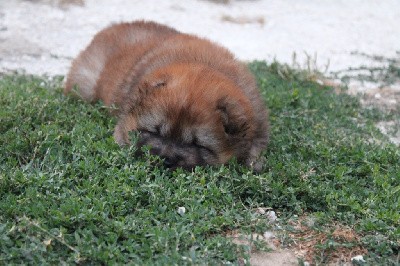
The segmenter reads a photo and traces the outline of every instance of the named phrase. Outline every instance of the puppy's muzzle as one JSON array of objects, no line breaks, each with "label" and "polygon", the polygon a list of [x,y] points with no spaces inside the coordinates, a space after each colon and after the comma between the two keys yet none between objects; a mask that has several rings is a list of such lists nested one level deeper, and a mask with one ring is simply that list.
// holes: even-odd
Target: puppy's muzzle
[{"label": "puppy's muzzle", "polygon": [[171,147],[168,147],[168,146],[161,149],[157,148],[151,148],[150,150],[150,154],[159,156],[163,161],[163,165],[167,168],[169,168],[173,169],[178,167],[178,165],[182,158],[178,155],[173,152]]}]

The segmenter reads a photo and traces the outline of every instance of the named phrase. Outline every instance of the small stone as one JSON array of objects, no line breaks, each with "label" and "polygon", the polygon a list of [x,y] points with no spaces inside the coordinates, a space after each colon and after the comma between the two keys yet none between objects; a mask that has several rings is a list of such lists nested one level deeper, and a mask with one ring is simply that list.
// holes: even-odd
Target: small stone
[{"label": "small stone", "polygon": [[52,239],[46,239],[48,240],[44,240],[43,242],[46,247],[50,245],[51,245]]},{"label": "small stone", "polygon": [[265,233],[264,231],[263,237],[266,239],[270,239],[275,238],[275,234],[274,233],[270,231],[266,231]]},{"label": "small stone", "polygon": [[380,99],[381,98],[381,94],[380,93],[376,93],[374,97],[377,99]]},{"label": "small stone", "polygon": [[256,212],[259,214],[264,215],[266,211],[264,211],[266,210],[260,207],[258,208],[257,208]]},{"label": "small stone", "polygon": [[185,207],[178,207],[177,212],[179,213],[177,214],[184,215],[186,211]]},{"label": "small stone", "polygon": [[351,261],[364,262],[366,261],[364,260],[362,255],[358,255],[356,256],[351,258]]},{"label": "small stone", "polygon": [[270,222],[275,222],[277,219],[276,213],[273,211],[268,211],[266,214],[267,217]]}]

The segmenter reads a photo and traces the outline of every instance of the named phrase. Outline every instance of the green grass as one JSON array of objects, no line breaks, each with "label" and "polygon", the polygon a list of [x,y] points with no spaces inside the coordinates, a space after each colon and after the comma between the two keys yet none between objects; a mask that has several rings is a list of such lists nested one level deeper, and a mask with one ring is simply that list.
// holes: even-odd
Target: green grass
[{"label": "green grass", "polygon": [[[258,206],[270,207],[278,212],[282,227],[296,215],[316,216],[316,225],[339,223],[349,225],[359,233],[362,245],[370,252],[365,258],[370,263],[397,264],[400,245],[400,149],[387,141],[374,126],[374,122],[399,118],[399,113],[381,113],[374,109],[363,109],[357,99],[344,94],[335,94],[333,90],[310,81],[303,74],[279,65],[254,62],[250,66],[258,79],[262,93],[270,109],[271,141],[266,153],[267,163],[265,173],[257,175],[231,161],[230,165],[213,168],[197,168],[192,172],[178,171],[170,172],[153,165],[154,157],[134,158],[134,148],[119,148],[113,141],[112,132],[115,121],[100,104],[92,105],[61,95],[59,80],[48,81],[40,78],[14,75],[1,77],[0,85],[0,264],[14,263],[57,264],[61,262],[91,264],[131,263],[136,264],[205,264],[238,263],[238,258],[248,258],[248,248],[234,245],[225,233],[232,230],[261,233],[272,227],[253,210]],[[182,215],[177,212],[177,207],[186,207],[186,213]],[[321,245],[320,249],[333,248]]]}]

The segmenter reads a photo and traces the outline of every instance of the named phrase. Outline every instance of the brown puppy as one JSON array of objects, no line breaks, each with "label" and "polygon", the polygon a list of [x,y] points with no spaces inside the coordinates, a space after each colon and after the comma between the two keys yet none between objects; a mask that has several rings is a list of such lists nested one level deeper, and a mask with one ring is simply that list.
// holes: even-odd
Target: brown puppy
[{"label": "brown puppy", "polygon": [[212,165],[223,164],[233,157],[257,171],[262,169],[261,153],[266,147],[268,140],[268,131],[267,112],[253,77],[244,64],[237,61],[229,51],[207,40],[181,33],[171,28],[152,22],[138,22],[117,24],[100,31],[85,50],[74,60],[68,75],[64,92],[69,93],[76,86],[81,97],[90,102],[101,100],[108,106],[114,105],[117,109],[114,113],[120,118],[113,133],[116,141],[119,145],[129,144],[128,131],[140,131],[138,147],[145,145],[150,146],[150,152],[163,158],[165,166],[172,168],[180,167],[190,169],[198,165]]}]

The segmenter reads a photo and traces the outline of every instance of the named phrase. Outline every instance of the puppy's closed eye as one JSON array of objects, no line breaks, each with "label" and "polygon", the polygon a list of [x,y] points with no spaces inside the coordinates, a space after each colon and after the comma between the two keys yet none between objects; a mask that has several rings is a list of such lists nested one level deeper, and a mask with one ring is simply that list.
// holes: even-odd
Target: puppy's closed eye
[{"label": "puppy's closed eye", "polygon": [[202,143],[200,143],[198,138],[194,137],[192,144],[194,146],[199,149],[201,149],[210,153],[215,154],[214,150],[207,145],[206,145]]}]

